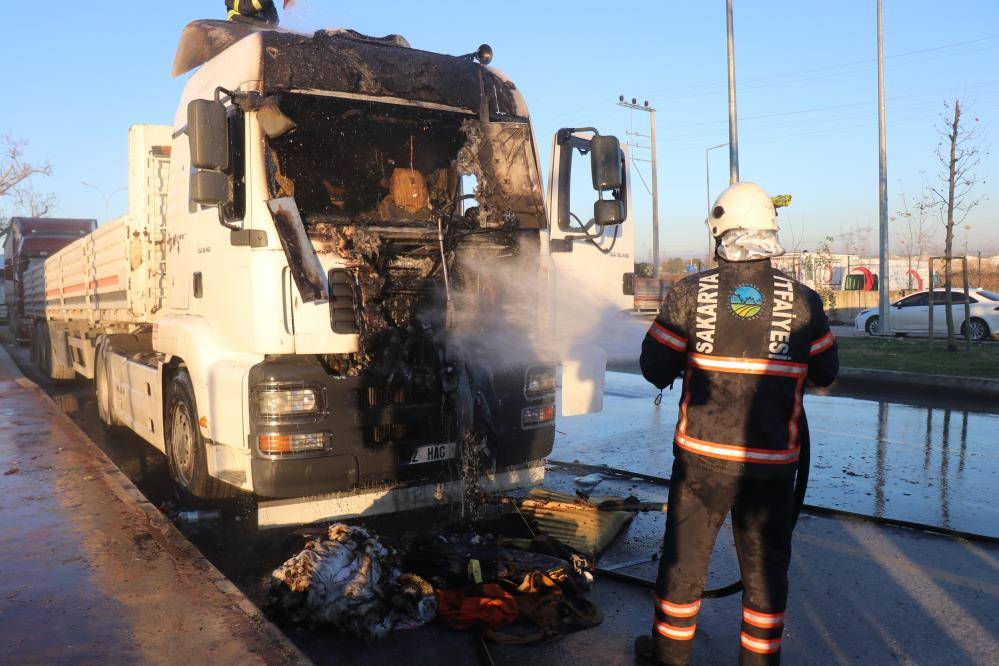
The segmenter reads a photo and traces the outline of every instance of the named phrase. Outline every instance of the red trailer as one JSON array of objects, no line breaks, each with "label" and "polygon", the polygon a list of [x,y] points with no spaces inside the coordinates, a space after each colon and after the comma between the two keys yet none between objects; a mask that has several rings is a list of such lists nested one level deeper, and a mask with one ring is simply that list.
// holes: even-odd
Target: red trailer
[{"label": "red trailer", "polygon": [[7,319],[12,332],[18,342],[30,341],[30,321],[25,315],[23,278],[27,271],[61,249],[97,228],[96,219],[37,218],[14,217],[4,243],[4,260],[3,272]]}]

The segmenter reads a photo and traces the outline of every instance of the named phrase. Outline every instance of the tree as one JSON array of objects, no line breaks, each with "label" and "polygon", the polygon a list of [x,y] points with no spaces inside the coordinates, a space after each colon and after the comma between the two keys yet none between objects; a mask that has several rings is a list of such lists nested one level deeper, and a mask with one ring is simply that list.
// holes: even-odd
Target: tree
[{"label": "tree", "polygon": [[863,226],[858,222],[849,229],[839,235],[846,253],[864,257],[870,254],[872,228],[868,226]]},{"label": "tree", "polygon": [[825,275],[830,274],[835,263],[831,246],[834,237],[827,236],[820,242],[818,252],[810,254],[808,258],[810,262],[814,286],[823,303],[825,310],[830,313],[837,308],[836,292],[828,280],[822,279]]},{"label": "tree", "polygon": [[652,264],[649,262],[637,262],[634,266],[634,272],[636,276],[643,277],[651,277],[653,272],[652,269]]},{"label": "tree", "polygon": [[48,194],[40,194],[32,187],[31,178],[36,175],[51,175],[51,168],[48,163],[38,164],[27,161],[24,156],[25,142],[13,138],[8,134],[0,136],[0,200],[5,204],[0,212],[0,240],[5,237],[9,229],[10,222],[8,208],[16,213],[29,213],[33,216],[45,216],[55,205],[55,196]]},{"label": "tree", "polygon": [[931,238],[928,209],[927,205],[930,201],[930,194],[925,184],[921,195],[913,198],[910,202],[900,184],[900,197],[902,201],[902,207],[890,220],[902,228],[899,233],[891,233],[902,253],[907,259],[907,271],[908,288],[913,289],[912,274],[914,264],[918,268],[919,259],[926,254]]},{"label": "tree", "polygon": [[942,123],[937,130],[940,137],[936,151],[936,156],[942,168],[938,174],[939,185],[928,184],[928,188],[931,196],[927,207],[939,213],[945,228],[945,286],[945,310],[948,336],[947,349],[952,352],[957,350],[951,294],[953,283],[952,265],[954,230],[955,224],[961,224],[972,210],[982,202],[983,198],[975,195],[975,188],[980,182],[976,172],[982,157],[982,132],[978,117],[969,122],[962,115],[960,99],[951,104],[945,103],[945,110],[941,117]]}]

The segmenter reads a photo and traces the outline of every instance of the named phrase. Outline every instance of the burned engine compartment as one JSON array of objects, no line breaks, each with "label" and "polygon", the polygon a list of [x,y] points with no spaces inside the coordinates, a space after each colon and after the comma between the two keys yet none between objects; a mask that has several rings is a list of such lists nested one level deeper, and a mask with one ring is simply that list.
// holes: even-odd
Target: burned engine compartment
[{"label": "burned engine compartment", "polygon": [[[523,122],[488,122],[469,112],[286,92],[271,98],[281,131],[268,133],[266,159],[271,198],[293,197],[309,238],[320,255],[335,255],[343,266],[330,272],[331,308],[334,330],[359,334],[359,353],[326,355],[322,361],[332,375],[361,378],[366,395],[362,408],[377,409],[383,416],[372,421],[367,439],[374,445],[456,441],[464,451],[495,449],[500,430],[519,429],[525,368],[545,363],[539,350],[539,231],[546,222],[529,126]],[[518,409],[513,412],[508,395],[516,395]]]}]

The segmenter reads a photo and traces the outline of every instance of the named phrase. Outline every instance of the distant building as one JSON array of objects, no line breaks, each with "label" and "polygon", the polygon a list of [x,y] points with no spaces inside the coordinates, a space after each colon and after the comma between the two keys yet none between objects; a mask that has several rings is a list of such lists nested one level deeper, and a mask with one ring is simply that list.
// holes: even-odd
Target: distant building
[{"label": "distant building", "polygon": [[[797,280],[815,289],[850,290],[873,290],[878,288],[880,268],[878,257],[863,257],[851,254],[795,252],[772,259],[773,265]],[[889,257],[889,286],[891,290],[919,290],[928,287],[928,257]]]}]

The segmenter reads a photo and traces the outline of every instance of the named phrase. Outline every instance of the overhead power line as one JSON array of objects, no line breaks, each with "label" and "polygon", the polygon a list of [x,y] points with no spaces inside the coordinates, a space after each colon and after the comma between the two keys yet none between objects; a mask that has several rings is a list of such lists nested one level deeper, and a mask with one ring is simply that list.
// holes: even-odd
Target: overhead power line
[{"label": "overhead power line", "polygon": [[[742,87],[767,87],[751,85],[758,83],[766,82],[846,68],[865,67],[847,73],[855,73],[855,71],[865,71],[876,64],[876,59],[871,58],[782,73],[746,78]],[[979,38],[900,53],[886,57],[886,60],[894,60],[980,43],[999,40],[999,34]],[[680,95],[674,99],[686,98],[688,93],[699,93],[724,90],[727,84],[722,83],[710,83],[671,89],[667,88],[649,91],[648,96],[665,95]],[[999,43],[985,48],[948,55],[960,55],[999,47]],[[804,80],[812,80],[826,77],[820,76]],[[780,86],[788,82],[779,82]]]}]

